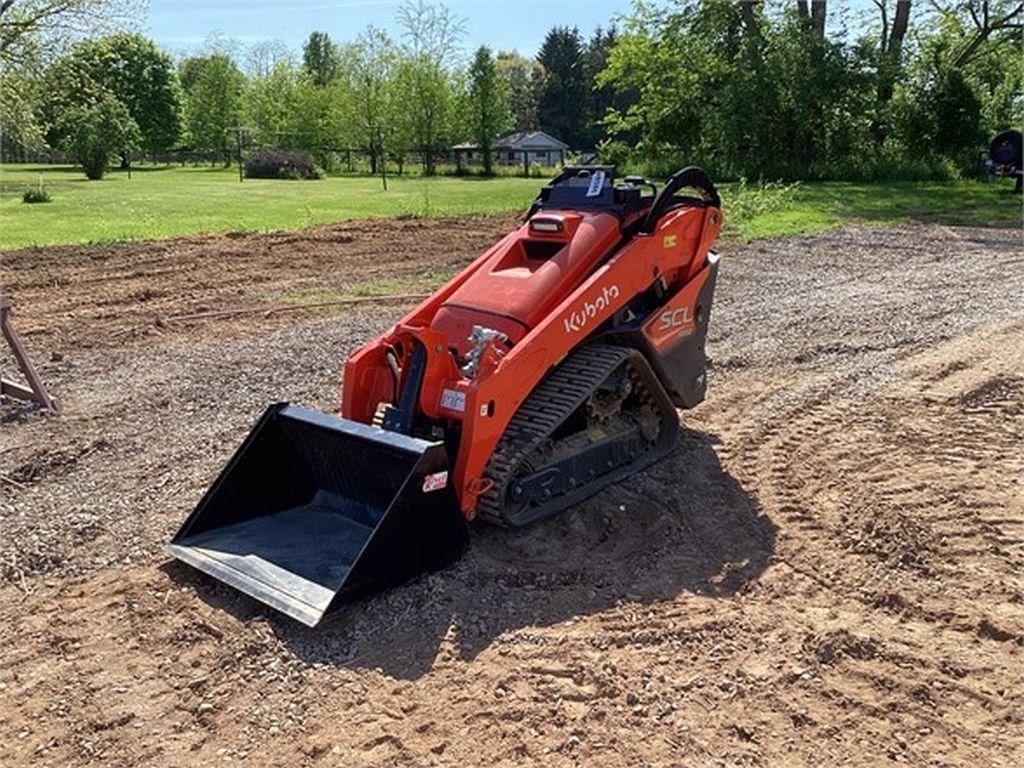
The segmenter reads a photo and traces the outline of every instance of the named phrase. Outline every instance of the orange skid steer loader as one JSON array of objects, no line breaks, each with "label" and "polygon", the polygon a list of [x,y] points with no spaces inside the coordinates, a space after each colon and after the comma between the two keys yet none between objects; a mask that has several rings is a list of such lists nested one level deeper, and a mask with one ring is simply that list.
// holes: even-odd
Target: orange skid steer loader
[{"label": "orange skid steer loader", "polygon": [[346,362],[340,418],[283,403],[270,406],[167,548],[174,556],[308,625],[316,625],[330,608],[452,563],[467,546],[467,522],[477,519],[517,528],[545,518],[667,455],[680,425],[676,408],[692,408],[703,400],[706,386],[705,343],[718,265],[712,248],[722,224],[719,196],[707,174],[693,167],[678,171],[661,188],[638,176],[617,181],[613,166],[567,167],[541,191],[523,222],[384,334],[355,352]]}]

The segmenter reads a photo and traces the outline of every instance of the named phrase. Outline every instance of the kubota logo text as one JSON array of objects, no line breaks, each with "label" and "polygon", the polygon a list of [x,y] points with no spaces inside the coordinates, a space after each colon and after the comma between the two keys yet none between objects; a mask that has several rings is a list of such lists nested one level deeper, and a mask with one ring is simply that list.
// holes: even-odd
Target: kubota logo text
[{"label": "kubota logo text", "polygon": [[617,285],[604,286],[603,293],[593,301],[586,301],[583,306],[573,312],[563,320],[566,332],[578,332],[594,317],[609,306],[612,301],[620,295],[620,291]]}]

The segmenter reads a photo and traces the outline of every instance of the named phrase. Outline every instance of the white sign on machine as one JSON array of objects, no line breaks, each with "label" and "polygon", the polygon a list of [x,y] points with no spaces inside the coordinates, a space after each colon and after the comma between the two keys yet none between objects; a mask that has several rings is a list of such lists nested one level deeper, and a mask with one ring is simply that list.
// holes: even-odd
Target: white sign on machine
[{"label": "white sign on machine", "polygon": [[446,388],[442,390],[441,401],[441,406],[446,409],[459,412],[464,412],[466,405],[466,394],[463,392]]}]

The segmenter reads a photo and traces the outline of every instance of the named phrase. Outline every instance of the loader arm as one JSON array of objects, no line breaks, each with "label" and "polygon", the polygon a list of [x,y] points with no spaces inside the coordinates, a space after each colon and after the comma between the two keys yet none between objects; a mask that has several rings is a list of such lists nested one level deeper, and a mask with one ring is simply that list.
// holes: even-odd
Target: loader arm
[{"label": "loader arm", "polygon": [[509,233],[412,310],[385,334],[366,343],[348,358],[345,365],[339,411],[343,417],[367,424],[372,423],[378,403],[393,400],[397,395],[397,383],[388,375],[385,354],[388,348],[400,342],[402,336],[400,329],[413,329],[426,328],[437,310],[489,260],[494,252],[500,249],[515,233]]}]

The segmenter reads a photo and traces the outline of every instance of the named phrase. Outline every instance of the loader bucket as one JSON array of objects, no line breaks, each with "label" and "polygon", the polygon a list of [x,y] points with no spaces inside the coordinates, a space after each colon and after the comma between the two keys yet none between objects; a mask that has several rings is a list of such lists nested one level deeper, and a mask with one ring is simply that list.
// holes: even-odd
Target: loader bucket
[{"label": "loader bucket", "polygon": [[167,548],[171,555],[308,625],[315,626],[333,605],[380,591],[455,561],[467,544],[468,532],[447,477],[448,461],[444,446],[283,403],[269,407]]}]

